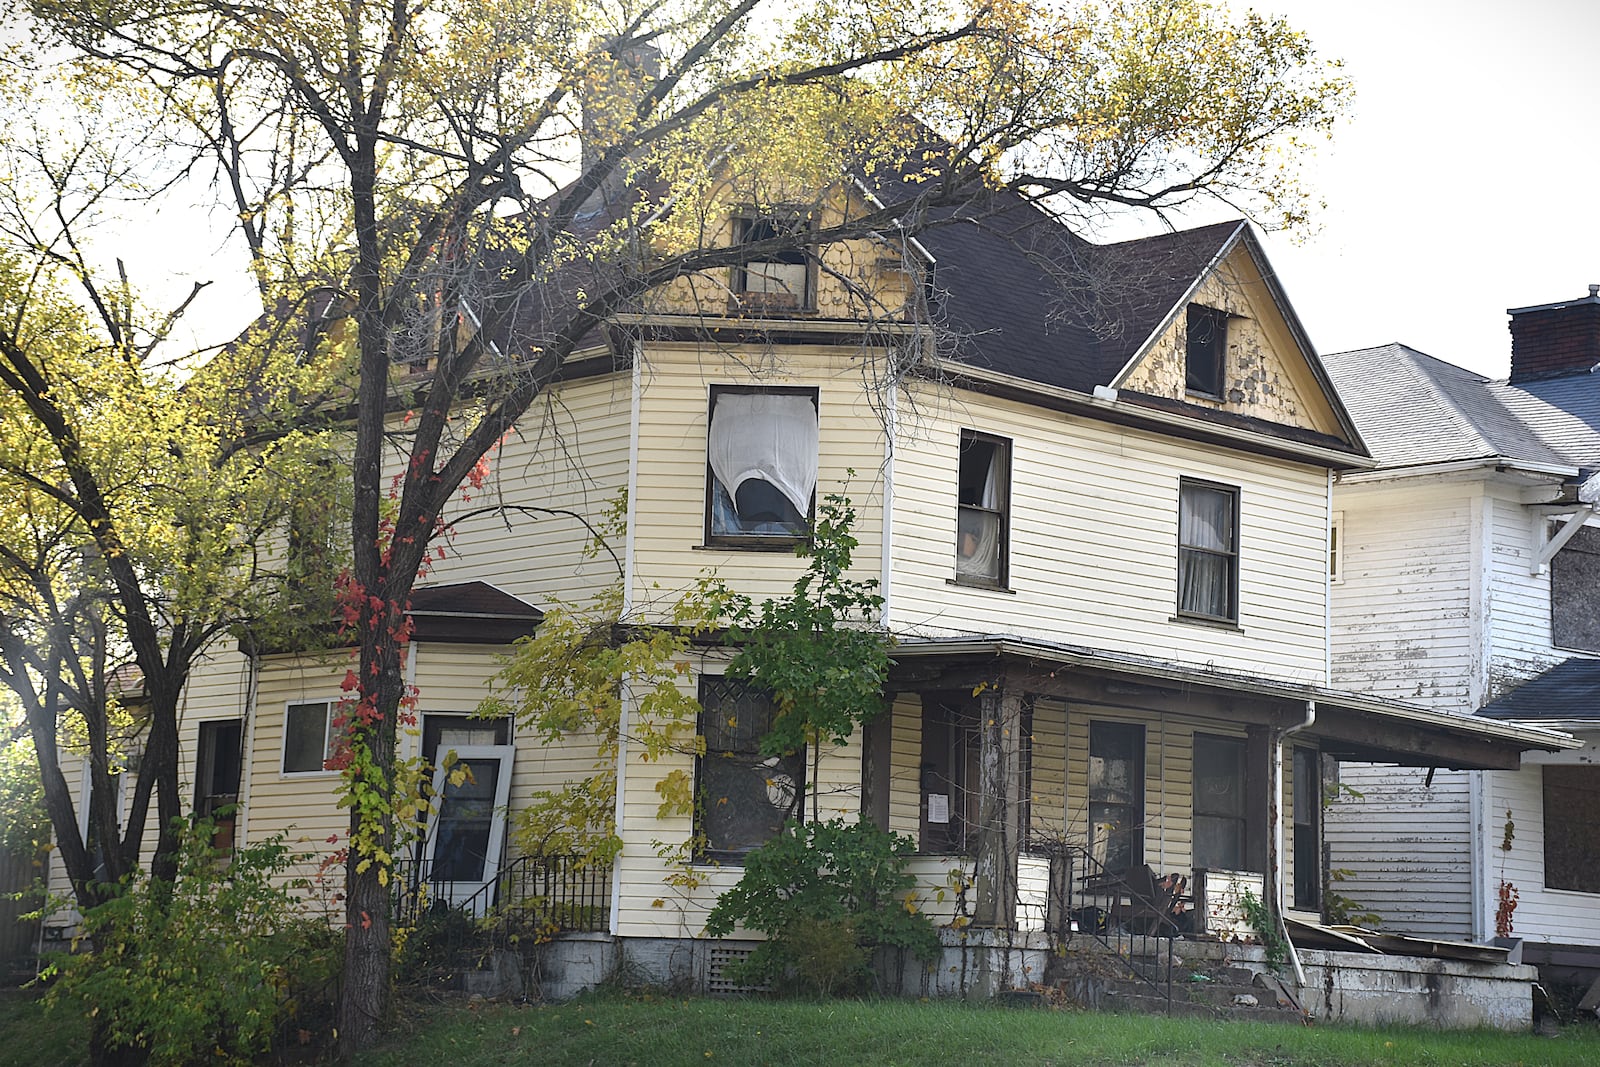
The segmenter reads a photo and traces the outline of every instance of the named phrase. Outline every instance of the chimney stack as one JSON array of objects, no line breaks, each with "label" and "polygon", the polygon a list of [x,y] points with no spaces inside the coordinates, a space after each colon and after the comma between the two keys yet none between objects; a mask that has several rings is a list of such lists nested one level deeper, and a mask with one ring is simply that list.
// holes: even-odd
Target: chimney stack
[{"label": "chimney stack", "polygon": [[1588,296],[1568,301],[1509,310],[1512,347],[1510,382],[1514,384],[1589,372],[1600,366],[1600,285],[1591,284]]}]

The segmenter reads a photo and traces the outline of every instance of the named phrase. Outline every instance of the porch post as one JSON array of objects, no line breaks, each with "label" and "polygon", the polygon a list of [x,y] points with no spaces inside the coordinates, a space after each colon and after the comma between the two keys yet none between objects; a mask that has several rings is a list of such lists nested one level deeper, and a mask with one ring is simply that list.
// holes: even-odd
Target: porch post
[{"label": "porch post", "polygon": [[975,904],[973,926],[1014,930],[1016,921],[1018,863],[1022,835],[1021,770],[1020,760],[1023,698],[1003,685],[983,692],[980,698],[980,804],[975,866]]}]

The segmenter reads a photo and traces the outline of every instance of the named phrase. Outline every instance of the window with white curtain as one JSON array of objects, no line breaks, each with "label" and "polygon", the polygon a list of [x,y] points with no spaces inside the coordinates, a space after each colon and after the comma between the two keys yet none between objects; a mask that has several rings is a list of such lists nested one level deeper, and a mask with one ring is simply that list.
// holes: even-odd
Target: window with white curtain
[{"label": "window with white curtain", "polygon": [[708,451],[706,543],[789,546],[809,533],[818,469],[818,402],[816,390],[757,390],[728,387],[712,387]]},{"label": "window with white curtain", "polygon": [[1007,579],[1008,506],[1010,473],[1010,441],[964,429],[961,433],[958,472],[958,509],[956,539],[956,573],[958,581],[978,584],[1003,585]]},{"label": "window with white curtain", "polygon": [[1177,594],[1178,615],[1233,622],[1237,620],[1239,494],[1237,489],[1185,480],[1180,483]]}]

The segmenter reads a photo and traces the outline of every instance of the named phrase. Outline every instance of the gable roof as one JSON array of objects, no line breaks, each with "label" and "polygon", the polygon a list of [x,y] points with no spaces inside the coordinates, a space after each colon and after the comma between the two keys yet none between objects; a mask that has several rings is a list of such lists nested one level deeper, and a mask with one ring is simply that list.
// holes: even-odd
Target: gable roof
[{"label": "gable roof", "polygon": [[1588,719],[1600,721],[1600,660],[1574,657],[1554,666],[1481,708],[1477,714],[1486,718],[1504,721],[1568,721]]},{"label": "gable roof", "polygon": [[1397,343],[1327,355],[1323,360],[1374,456],[1385,467],[1415,466],[1454,461],[1501,459],[1523,464],[1589,470],[1600,467],[1600,378],[1585,374],[1513,384],[1496,381]]}]

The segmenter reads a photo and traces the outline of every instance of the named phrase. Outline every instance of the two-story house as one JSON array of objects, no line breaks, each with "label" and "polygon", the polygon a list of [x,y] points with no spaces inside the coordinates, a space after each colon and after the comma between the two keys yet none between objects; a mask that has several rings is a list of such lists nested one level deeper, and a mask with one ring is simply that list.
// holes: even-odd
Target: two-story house
[{"label": "two-story house", "polygon": [[[700,699],[705,753],[648,756],[625,743],[617,759],[619,852],[606,884],[606,933],[635,948],[634,963],[664,980],[690,972],[711,903],[740,877],[742,857],[818,797],[822,815],[864,816],[917,840],[921,907],[942,922],[1001,931],[1040,931],[1051,908],[1051,856],[1074,855],[1071,877],[1149,866],[1158,872],[1254,870],[1275,901],[1315,913],[1321,893],[1320,757],[1514,770],[1524,749],[1562,746],[1557,734],[1329,686],[1331,480],[1373,464],[1248,225],[1236,222],[1102,247],[1085,243],[1019,202],[944,224],[915,241],[890,236],[737,265],[705,286],[679,282],[599,335],[495,456],[494,513],[463,519],[416,601],[406,668],[420,722],[406,749],[427,759],[454,748],[476,768],[470,794],[449,795],[426,833],[421,876],[453,900],[473,898],[506,856],[506,824],[533,793],[590,771],[595,750],[578,738],[550,744],[507,721],[474,718],[508,641],[538,625],[542,608],[622,581],[628,619],[666,624],[671,601],[709,569],[756,599],[787,591],[802,565],[793,552],[826,492],[847,491],[858,511],[856,571],[879,579],[895,662],[879,718],[842,745],[774,760],[755,750],[772,708],[761,692],[722,680],[723,655],[707,649],[686,665],[684,686]],[[240,840],[282,833],[327,853],[347,830],[328,756],[347,657],[229,650],[217,654],[189,687],[183,728],[197,799],[237,797]],[[655,784],[673,770],[693,775],[699,814],[662,817]],[[585,556],[590,529],[626,490],[626,539],[609,554]],[[793,210],[780,219],[750,212],[728,220],[722,239],[741,242],[808,223]],[[664,850],[699,839],[687,882]]]},{"label": "two-story house", "polygon": [[1575,966],[1600,967],[1600,627],[1600,518],[1595,515],[1600,444],[1600,286],[1583,299],[1511,310],[1512,360],[1509,381],[1493,381],[1399,345],[1330,355],[1325,361],[1379,466],[1340,474],[1334,486],[1333,682],[1463,716],[1548,726],[1577,735],[1580,749],[1530,754],[1521,768],[1468,772],[1374,765],[1344,766],[1340,793],[1328,812],[1328,838],[1340,892],[1381,917],[1385,930],[1480,942],[1505,932],[1525,940],[1524,957],[1559,980]]}]

